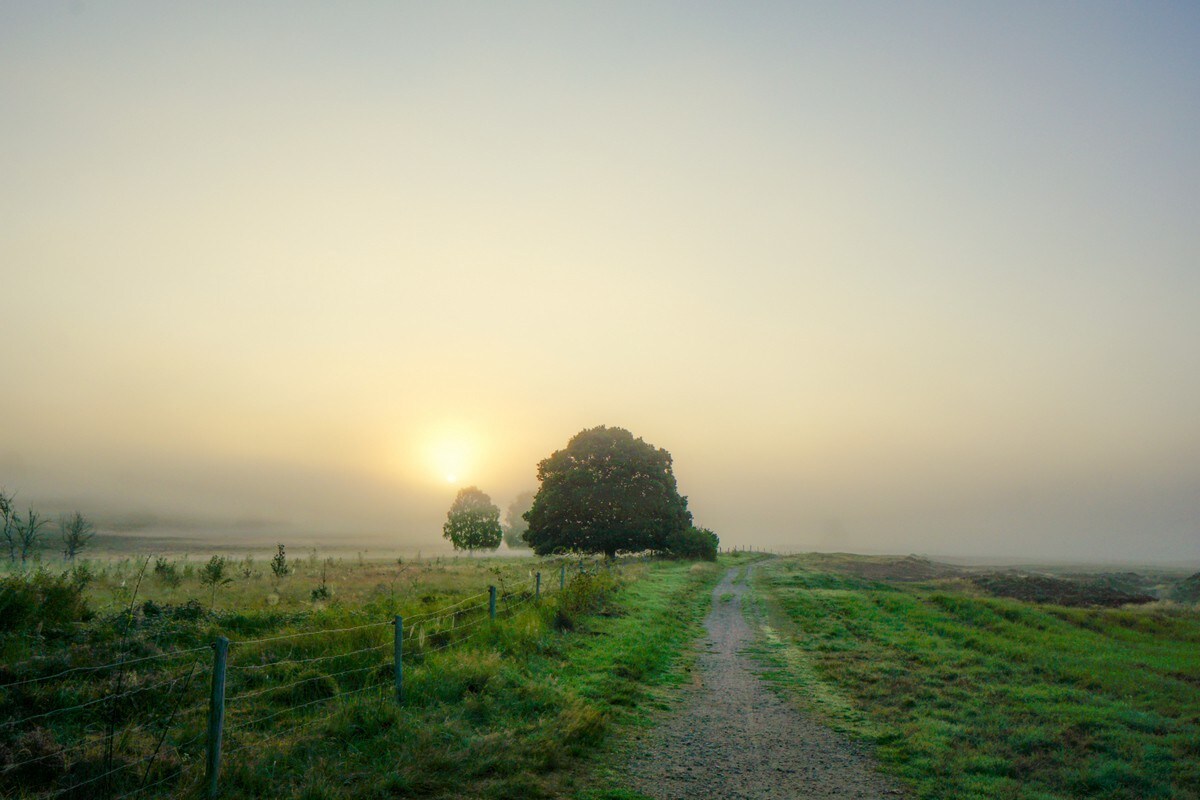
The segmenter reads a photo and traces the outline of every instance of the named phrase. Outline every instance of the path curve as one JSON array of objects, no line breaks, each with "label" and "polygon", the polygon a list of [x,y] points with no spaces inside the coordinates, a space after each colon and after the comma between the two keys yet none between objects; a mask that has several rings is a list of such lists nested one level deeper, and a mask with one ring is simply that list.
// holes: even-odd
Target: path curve
[{"label": "path curve", "polygon": [[630,763],[629,782],[631,787],[657,800],[681,800],[697,798],[740,800],[790,800],[794,798],[898,798],[905,794],[877,772],[876,762],[865,750],[781,699],[758,675],[756,665],[739,652],[754,641],[754,632],[742,613],[742,600],[749,592],[748,579],[752,564],[745,580],[733,582],[740,569],[730,569],[712,593],[712,609],[705,621],[707,634],[693,672],[697,683],[680,698],[679,706],[641,742]]}]

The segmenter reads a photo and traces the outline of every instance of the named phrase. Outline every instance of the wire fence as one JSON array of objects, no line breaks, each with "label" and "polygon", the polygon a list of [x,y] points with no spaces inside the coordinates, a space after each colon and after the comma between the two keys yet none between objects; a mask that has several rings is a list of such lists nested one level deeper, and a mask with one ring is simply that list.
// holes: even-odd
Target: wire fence
[{"label": "wire fence", "polygon": [[1,666],[0,707],[9,718],[0,718],[0,797],[33,800],[96,798],[111,800],[168,792],[174,797],[206,786],[214,796],[221,760],[279,741],[326,718],[331,707],[374,692],[402,697],[404,671],[423,664],[427,658],[481,637],[492,623],[515,617],[541,597],[566,585],[567,573],[588,572],[589,566],[561,561],[553,565],[554,577],[543,583],[540,572],[530,584],[505,591],[496,587],[414,615],[344,627],[306,630],[232,641],[219,637],[216,643],[143,652],[146,643],[129,643],[113,660],[102,664],[76,663],[87,655],[83,649],[67,657],[42,656]]}]

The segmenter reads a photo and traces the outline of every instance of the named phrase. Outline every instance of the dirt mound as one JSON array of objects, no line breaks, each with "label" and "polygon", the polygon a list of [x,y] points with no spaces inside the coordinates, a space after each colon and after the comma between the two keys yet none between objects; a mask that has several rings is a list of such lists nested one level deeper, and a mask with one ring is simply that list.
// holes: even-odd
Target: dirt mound
[{"label": "dirt mound", "polygon": [[1185,579],[1179,581],[1171,591],[1170,595],[1170,599],[1180,602],[1187,603],[1200,603],[1200,571]]},{"label": "dirt mound", "polygon": [[1091,579],[1077,580],[1039,575],[1026,575],[1014,573],[990,573],[971,577],[971,581],[985,591],[995,596],[1008,597],[1030,602],[1087,607],[1092,606],[1111,607],[1152,602],[1157,598],[1144,593],[1116,587],[1127,582]]}]

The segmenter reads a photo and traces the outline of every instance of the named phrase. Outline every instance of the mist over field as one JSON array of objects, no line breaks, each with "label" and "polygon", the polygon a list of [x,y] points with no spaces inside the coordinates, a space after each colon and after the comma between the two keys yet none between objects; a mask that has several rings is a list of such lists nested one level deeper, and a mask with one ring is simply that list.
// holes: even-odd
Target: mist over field
[{"label": "mist over field", "polygon": [[51,517],[79,509],[107,533],[264,542],[289,537],[433,550],[457,489],[476,484],[501,507],[537,485],[536,465],[585,427],[620,426],[673,454],[675,475],[696,519],[729,546],[1083,561],[1200,563],[1200,150],[1200,12],[1191,4],[961,7],[939,4],[353,4],[0,3],[0,272],[5,300],[0,319],[0,486]]}]

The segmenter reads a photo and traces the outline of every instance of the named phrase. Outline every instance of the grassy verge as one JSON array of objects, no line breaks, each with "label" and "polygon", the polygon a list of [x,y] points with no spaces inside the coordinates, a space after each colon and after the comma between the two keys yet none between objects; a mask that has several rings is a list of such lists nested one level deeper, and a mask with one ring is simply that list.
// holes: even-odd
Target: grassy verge
[{"label": "grassy verge", "polygon": [[[578,800],[649,800],[645,795],[625,788],[624,768],[630,749],[635,747],[660,714],[671,709],[682,685],[689,682],[695,653],[689,646],[702,631],[700,625],[710,609],[712,590],[727,569],[763,559],[760,554],[738,553],[722,555],[716,565],[684,567],[676,565],[674,574],[663,573],[659,585],[645,584],[640,587],[639,595],[631,599],[642,612],[622,620],[613,628],[612,653],[640,653],[645,665],[633,694],[615,706],[614,718],[619,731],[597,753],[585,787],[580,788],[574,796]],[[596,670],[604,670],[605,664],[595,664]]]},{"label": "grassy verge", "polygon": [[981,596],[964,583],[886,584],[814,569],[801,558],[781,560],[762,567],[756,581],[768,600],[773,625],[759,654],[771,668],[771,677],[842,729],[873,742],[886,766],[924,798],[1200,798],[1200,617],[1194,609],[1159,605],[1112,609],[1071,609]]},{"label": "grassy verge", "polygon": [[[392,585],[371,589],[346,566],[333,601],[302,610],[269,603],[213,615],[193,605],[161,605],[155,612],[96,619],[60,643],[73,654],[53,655],[55,641],[37,645],[51,659],[7,676],[0,684],[93,662],[112,651],[147,655],[202,645],[219,632],[235,640],[230,659],[222,796],[230,798],[494,798],[584,796],[604,780],[587,776],[620,728],[638,722],[656,687],[673,679],[672,665],[692,635],[717,573],[715,566],[665,563],[626,566],[619,576],[602,571],[574,577],[560,594],[555,579],[542,584],[553,591],[536,604],[517,579],[536,565],[508,563],[502,575],[485,564],[430,565],[415,580],[416,591],[396,591]],[[151,661],[121,671],[24,685],[7,691],[0,707],[0,777],[4,796],[23,797],[80,785],[62,797],[116,797],[145,785],[144,797],[197,796],[203,761],[203,722],[211,652]],[[371,622],[399,611],[406,617],[405,698],[397,704],[392,687],[389,626]],[[479,580],[509,582],[495,623],[483,612],[440,611],[477,591]],[[5,728],[4,723],[81,702],[78,711]],[[344,628],[354,630],[276,640],[299,631]],[[103,698],[132,688],[138,691],[112,704]],[[224,597],[227,608],[240,593],[234,585]],[[359,585],[360,602],[343,600]],[[121,626],[132,623],[134,634],[125,637]],[[86,736],[94,745],[72,750]]]}]

